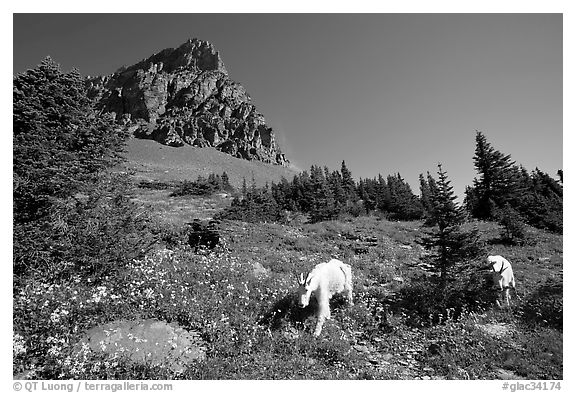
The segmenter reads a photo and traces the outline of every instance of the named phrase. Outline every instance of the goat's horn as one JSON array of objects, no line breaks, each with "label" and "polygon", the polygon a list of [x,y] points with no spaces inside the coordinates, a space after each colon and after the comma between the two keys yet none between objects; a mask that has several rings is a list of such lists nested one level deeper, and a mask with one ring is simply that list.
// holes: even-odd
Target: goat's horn
[{"label": "goat's horn", "polygon": [[506,268],[504,265],[504,263],[502,263],[502,266],[499,272],[499,274],[503,274],[502,273]]},{"label": "goat's horn", "polygon": [[303,284],[305,282],[304,279],[303,273],[300,273],[299,282],[299,283]]}]

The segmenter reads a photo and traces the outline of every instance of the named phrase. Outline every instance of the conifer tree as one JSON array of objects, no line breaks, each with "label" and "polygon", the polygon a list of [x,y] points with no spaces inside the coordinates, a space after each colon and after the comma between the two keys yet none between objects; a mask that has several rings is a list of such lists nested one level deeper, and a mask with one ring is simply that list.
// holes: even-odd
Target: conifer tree
[{"label": "conifer tree", "polygon": [[367,215],[371,211],[375,209],[376,204],[373,196],[372,195],[370,183],[368,180],[364,180],[360,178],[358,186],[358,195],[363,202],[364,208]]},{"label": "conifer tree", "polygon": [[221,186],[224,191],[228,191],[230,192],[234,191],[234,188],[230,183],[228,174],[224,171],[221,176]]},{"label": "conifer tree", "polygon": [[422,206],[424,210],[425,224],[428,225],[434,225],[436,224],[433,217],[434,208],[433,199],[433,194],[437,194],[437,188],[436,183],[434,179],[428,171],[425,179],[423,174],[419,174],[420,190],[420,199]]},{"label": "conifer tree", "polygon": [[392,217],[397,219],[408,220],[417,219],[422,217],[423,211],[422,206],[419,200],[413,193],[409,184],[398,174],[394,176],[388,176],[388,188],[390,191],[390,203],[388,209]]},{"label": "conifer tree", "polygon": [[328,175],[327,179],[334,198],[335,203],[336,207],[340,209],[345,206],[348,199],[347,194],[343,186],[343,182],[341,174],[337,171],[334,171]]},{"label": "conifer tree", "polygon": [[82,77],[76,69],[66,73],[62,72],[58,64],[48,57],[37,67],[17,75],[13,80],[13,126],[14,218],[16,222],[35,220],[47,214],[49,208],[55,200],[66,198],[80,191],[86,186],[97,182],[99,174],[105,169],[119,162],[127,137],[127,132],[114,126],[113,119],[108,115],[103,115],[95,110],[92,101],[87,97]]},{"label": "conifer tree", "polygon": [[337,215],[334,198],[331,190],[324,176],[324,174],[321,168],[313,165],[310,171],[310,180],[313,191],[312,205],[310,211],[311,221],[315,222],[332,219]]},{"label": "conifer tree", "polygon": [[355,182],[350,171],[347,167],[344,160],[342,162],[341,167],[342,187],[345,193],[346,199],[352,202],[356,202],[358,200],[358,196],[356,192],[356,187]]},{"label": "conifer tree", "polygon": [[246,179],[244,176],[241,189],[242,197],[243,199],[247,198],[248,194],[247,183],[246,184]]},{"label": "conifer tree", "polygon": [[493,148],[482,133],[476,132],[476,149],[474,159],[474,165],[479,174],[479,178],[474,179],[473,186],[466,189],[465,202],[467,210],[475,217],[483,219],[500,220],[503,209],[511,214],[511,209],[520,215],[525,222],[535,227],[544,228],[557,232],[562,232],[563,228],[562,217],[562,184],[537,168],[530,175],[525,168],[515,165],[510,156],[501,153]]},{"label": "conifer tree", "polygon": [[464,210],[455,202],[456,198],[446,173],[439,163],[438,168],[438,180],[435,189],[431,190],[432,214],[437,229],[422,239],[422,245],[435,253],[433,262],[440,275],[440,284],[443,289],[450,279],[453,268],[459,264],[464,264],[467,258],[472,258],[480,252],[478,230],[467,232],[463,231],[461,227],[465,219]]},{"label": "conifer tree", "polygon": [[391,195],[390,190],[386,181],[381,174],[378,174],[376,189],[376,202],[377,208],[381,211],[385,212],[390,211],[391,201]]},{"label": "conifer tree", "polygon": [[128,135],[126,130],[116,126],[111,116],[96,110],[92,101],[88,98],[83,79],[76,69],[66,73],[48,57],[37,67],[15,76],[13,80],[13,187],[14,205],[13,264],[15,277],[22,275],[41,275],[43,279],[50,277],[66,278],[73,274],[85,274],[95,279],[113,274],[125,264],[147,250],[157,235],[152,234],[147,226],[145,212],[136,214],[137,208],[127,197],[129,180],[125,175],[108,171],[120,161]]},{"label": "conifer tree", "polygon": [[476,136],[476,145],[475,154],[473,159],[475,167],[479,175],[479,179],[474,179],[474,187],[470,190],[477,195],[470,196],[469,200],[478,203],[474,206],[468,206],[469,211],[477,218],[486,219],[495,219],[495,209],[503,207],[507,202],[515,207],[515,201],[519,198],[523,191],[519,179],[519,169],[512,160],[510,155],[505,155],[493,148],[486,138],[481,132],[477,131]]},{"label": "conifer tree", "polygon": [[295,176],[294,181],[295,182],[294,187],[295,196],[297,203],[299,207],[302,212],[306,213],[310,212],[314,198],[314,191],[309,173],[306,171],[302,171],[299,175]]}]

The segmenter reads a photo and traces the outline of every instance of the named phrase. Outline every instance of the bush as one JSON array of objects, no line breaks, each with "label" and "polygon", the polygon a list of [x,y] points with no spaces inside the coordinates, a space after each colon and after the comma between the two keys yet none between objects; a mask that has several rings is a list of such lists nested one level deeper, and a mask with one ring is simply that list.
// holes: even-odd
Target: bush
[{"label": "bush", "polygon": [[276,202],[269,192],[263,191],[248,192],[244,199],[234,198],[230,207],[215,215],[215,219],[219,220],[224,219],[243,221],[252,223],[261,222],[274,222],[285,223],[287,220],[287,214]]},{"label": "bush", "polygon": [[155,181],[143,180],[138,183],[138,187],[140,188],[158,190],[165,190],[169,189],[173,187],[173,185],[169,183],[160,181]]},{"label": "bush", "polygon": [[439,277],[431,276],[415,280],[400,289],[400,301],[392,306],[398,311],[405,312],[409,316],[408,324],[415,326],[431,326],[450,319],[456,320],[464,313],[483,310],[494,304],[495,293],[491,288],[491,283],[487,280],[482,282],[471,276],[449,281],[442,290]]},{"label": "bush", "polygon": [[563,327],[563,296],[562,283],[558,282],[553,279],[548,279],[545,283],[537,287],[527,298],[523,299],[521,307],[521,317],[524,322],[530,326],[544,326],[553,328],[562,331]]},{"label": "bush", "polygon": [[222,176],[213,174],[210,174],[207,179],[199,175],[196,181],[185,181],[180,184],[175,191],[174,191],[169,195],[173,197],[190,195],[199,196],[209,196],[216,192],[221,191],[233,192],[234,191],[233,187],[229,184],[228,177],[224,171]]},{"label": "bush", "polygon": [[89,196],[81,194],[75,197],[54,202],[47,216],[39,220],[14,227],[14,272],[17,277],[31,274],[54,278],[71,276],[78,272],[85,277],[100,279],[120,270],[124,264],[144,254],[158,240],[158,236],[145,211],[130,201],[126,195],[128,184],[123,176],[112,175],[102,177],[102,184],[93,188]]}]

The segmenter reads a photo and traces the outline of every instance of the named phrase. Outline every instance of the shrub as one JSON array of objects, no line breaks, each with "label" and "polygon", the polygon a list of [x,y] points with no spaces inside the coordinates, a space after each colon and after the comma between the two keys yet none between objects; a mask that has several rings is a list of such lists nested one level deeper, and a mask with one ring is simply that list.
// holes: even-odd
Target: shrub
[{"label": "shrub", "polygon": [[562,283],[550,278],[543,284],[537,287],[527,298],[523,299],[521,307],[521,317],[524,322],[530,326],[547,326],[562,331],[563,327],[563,296]]},{"label": "shrub", "polygon": [[498,222],[503,228],[501,235],[501,239],[506,243],[515,245],[515,244],[519,245],[524,244],[527,238],[526,227],[522,215],[519,213],[508,204],[506,204],[503,208],[498,210],[497,213]]},{"label": "shrub", "polygon": [[287,214],[276,202],[269,192],[263,191],[248,192],[244,199],[234,198],[230,207],[215,215],[215,219],[219,220],[223,219],[236,220],[255,223],[258,222],[274,222],[285,223],[287,219]]},{"label": "shrub", "polygon": [[175,191],[174,191],[169,195],[173,197],[190,195],[201,196],[209,196],[218,191],[223,191],[232,192],[234,191],[233,187],[229,184],[228,177],[224,171],[222,176],[213,174],[210,174],[207,179],[199,175],[196,181],[185,181],[180,184]]},{"label": "shrub", "polygon": [[143,180],[138,183],[138,187],[140,188],[158,190],[165,190],[169,189],[173,187],[173,184],[167,183],[168,182],[156,181]]},{"label": "shrub", "polygon": [[31,274],[38,274],[53,278],[67,277],[79,272],[85,277],[101,278],[121,269],[125,263],[144,254],[157,240],[158,236],[154,231],[147,213],[130,201],[126,195],[127,186],[122,176],[111,175],[102,178],[102,184],[93,188],[89,197],[84,195],[53,203],[46,217],[14,228],[14,272],[17,276]]},{"label": "shrub", "polygon": [[421,278],[400,289],[400,301],[392,306],[398,311],[405,312],[409,318],[407,323],[413,326],[428,326],[440,323],[449,319],[456,320],[464,313],[483,310],[493,304],[494,293],[490,288],[490,282],[480,282],[473,276],[465,276],[459,279],[448,281],[443,289],[440,285],[440,279],[434,276]]}]

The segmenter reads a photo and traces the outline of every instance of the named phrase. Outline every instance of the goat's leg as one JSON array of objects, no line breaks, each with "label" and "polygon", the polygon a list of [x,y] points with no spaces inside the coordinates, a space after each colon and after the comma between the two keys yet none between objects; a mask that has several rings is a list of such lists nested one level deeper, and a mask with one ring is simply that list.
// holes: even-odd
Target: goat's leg
[{"label": "goat's leg", "polygon": [[498,293],[496,300],[496,305],[500,308],[502,308],[502,305],[500,301],[500,298],[502,298],[503,291],[501,289]]},{"label": "goat's leg", "polygon": [[325,319],[326,318],[322,315],[319,315],[318,318],[315,329],[314,334],[314,336],[319,336],[321,333]]},{"label": "goat's leg", "polygon": [[353,288],[349,287],[346,292],[346,296],[348,304],[351,306],[354,304],[352,295],[353,295],[352,289]]},{"label": "goat's leg", "polygon": [[319,336],[322,330],[323,325],[326,319],[331,319],[331,314],[329,304],[329,299],[325,296],[321,296],[319,300],[318,318],[314,334],[315,336]]},{"label": "goat's leg", "polygon": [[509,288],[506,288],[504,291],[504,293],[506,301],[507,307],[510,308],[510,297]]}]

